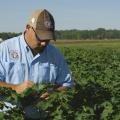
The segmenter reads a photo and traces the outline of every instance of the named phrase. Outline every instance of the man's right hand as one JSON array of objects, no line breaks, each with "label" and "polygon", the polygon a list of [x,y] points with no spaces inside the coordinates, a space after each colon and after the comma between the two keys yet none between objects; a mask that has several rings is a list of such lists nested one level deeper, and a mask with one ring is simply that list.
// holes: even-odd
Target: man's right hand
[{"label": "man's right hand", "polygon": [[29,80],[26,80],[22,83],[14,86],[14,90],[19,94],[21,93],[26,89],[31,87],[35,84],[33,82]]}]

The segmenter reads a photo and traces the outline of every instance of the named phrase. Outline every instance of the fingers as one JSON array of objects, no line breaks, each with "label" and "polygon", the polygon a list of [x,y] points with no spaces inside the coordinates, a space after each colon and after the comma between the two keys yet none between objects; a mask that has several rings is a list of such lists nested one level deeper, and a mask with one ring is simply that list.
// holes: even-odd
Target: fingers
[{"label": "fingers", "polygon": [[27,80],[25,80],[23,84],[24,84],[26,88],[32,87],[34,85],[33,81]]},{"label": "fingers", "polygon": [[49,99],[49,93],[45,92],[47,93],[42,94],[40,97],[41,98],[47,100]]}]

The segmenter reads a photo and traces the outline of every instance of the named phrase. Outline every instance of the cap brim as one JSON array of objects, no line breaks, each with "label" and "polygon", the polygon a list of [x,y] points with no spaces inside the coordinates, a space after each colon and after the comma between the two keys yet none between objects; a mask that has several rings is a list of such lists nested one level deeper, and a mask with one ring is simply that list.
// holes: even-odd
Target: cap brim
[{"label": "cap brim", "polygon": [[55,33],[52,31],[46,31],[36,30],[36,33],[41,40],[56,40],[55,37]]}]

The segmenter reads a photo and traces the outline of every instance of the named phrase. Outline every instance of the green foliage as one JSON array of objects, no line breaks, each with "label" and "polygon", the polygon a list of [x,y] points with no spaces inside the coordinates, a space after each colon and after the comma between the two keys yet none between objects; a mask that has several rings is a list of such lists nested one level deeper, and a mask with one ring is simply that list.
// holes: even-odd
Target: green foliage
[{"label": "green foliage", "polygon": [[[102,120],[115,120],[120,119],[119,113],[120,113],[120,63],[120,52],[119,50],[111,49],[107,48],[99,50],[95,49],[86,49],[74,48],[70,48],[66,47],[68,48],[61,49],[64,55],[65,57],[66,55],[66,60],[69,65],[70,69],[71,69],[73,78],[76,82],[75,91],[77,91],[74,97],[73,106],[75,107],[76,113],[76,117],[77,115],[79,116],[75,119],[85,120],[83,119],[95,120],[93,119]],[[94,112],[90,112],[89,111],[88,116],[83,109],[83,106],[92,109],[90,110]]]}]

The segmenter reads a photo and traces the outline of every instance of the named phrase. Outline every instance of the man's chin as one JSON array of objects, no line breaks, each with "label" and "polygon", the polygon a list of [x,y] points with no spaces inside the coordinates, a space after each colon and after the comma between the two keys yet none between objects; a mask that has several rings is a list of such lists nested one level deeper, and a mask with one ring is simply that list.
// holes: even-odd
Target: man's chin
[{"label": "man's chin", "polygon": [[43,47],[39,47],[35,48],[35,51],[39,53],[43,52],[46,47],[47,46]]}]

